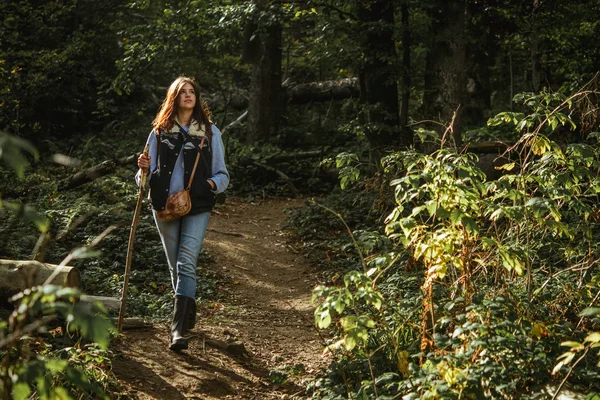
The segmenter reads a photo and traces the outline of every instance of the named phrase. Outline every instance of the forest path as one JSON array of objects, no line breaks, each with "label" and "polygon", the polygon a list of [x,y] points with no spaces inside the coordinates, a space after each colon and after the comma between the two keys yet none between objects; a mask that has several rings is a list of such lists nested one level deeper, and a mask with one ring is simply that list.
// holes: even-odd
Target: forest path
[{"label": "forest path", "polygon": [[216,269],[220,278],[217,287],[221,300],[217,303],[199,308],[197,325],[189,349],[178,354],[167,349],[170,337],[167,323],[157,324],[145,329],[125,331],[123,339],[117,344],[113,361],[113,371],[125,389],[127,398],[144,399],[252,399],[262,400],[303,398],[302,378],[312,375],[329,361],[322,357],[322,342],[313,326],[313,306],[310,302],[315,270],[293,246],[282,229],[286,217],[284,209],[302,206],[302,200],[270,200],[256,205],[228,199],[227,204],[212,215],[204,245],[215,262],[207,267]]}]

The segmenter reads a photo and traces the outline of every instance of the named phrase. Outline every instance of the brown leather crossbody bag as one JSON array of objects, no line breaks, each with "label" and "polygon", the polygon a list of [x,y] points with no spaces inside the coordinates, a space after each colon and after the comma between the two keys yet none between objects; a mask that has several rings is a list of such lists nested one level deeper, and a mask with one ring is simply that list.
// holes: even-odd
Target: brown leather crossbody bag
[{"label": "brown leather crossbody bag", "polygon": [[[159,219],[166,222],[175,220],[189,213],[192,205],[191,200],[190,191],[196,170],[200,157],[200,150],[197,155],[187,188],[173,194],[168,197],[164,210],[157,210],[156,212]],[[203,135],[199,148],[202,149],[206,136]],[[157,158],[158,156],[158,150],[157,152]]]}]

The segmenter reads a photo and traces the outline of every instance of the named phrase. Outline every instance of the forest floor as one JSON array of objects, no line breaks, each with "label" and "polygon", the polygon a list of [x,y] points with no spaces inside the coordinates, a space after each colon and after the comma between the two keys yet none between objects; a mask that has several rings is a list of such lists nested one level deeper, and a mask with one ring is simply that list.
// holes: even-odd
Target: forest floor
[{"label": "forest floor", "polygon": [[188,350],[177,354],[167,349],[170,337],[168,323],[157,323],[139,330],[126,330],[114,349],[113,371],[125,391],[124,397],[137,399],[255,399],[260,400],[304,398],[303,379],[310,377],[331,361],[327,355],[323,355],[322,339],[314,328],[314,306],[311,302],[311,293],[316,281],[316,270],[307,261],[282,229],[286,216],[283,210],[303,205],[301,200],[273,200],[257,203],[230,200],[212,215],[204,245],[215,262],[208,268],[216,268],[220,278],[217,287],[220,301],[209,304],[202,302]]}]

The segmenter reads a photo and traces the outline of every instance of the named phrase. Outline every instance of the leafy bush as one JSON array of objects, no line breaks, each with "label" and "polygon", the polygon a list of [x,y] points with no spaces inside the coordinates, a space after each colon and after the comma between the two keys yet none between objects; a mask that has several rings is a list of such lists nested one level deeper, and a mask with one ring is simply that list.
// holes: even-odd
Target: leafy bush
[{"label": "leafy bush", "polygon": [[[88,398],[108,398],[105,393],[106,386],[113,385],[105,370],[111,365],[107,349],[111,334],[114,330],[112,324],[106,317],[103,308],[98,304],[87,304],[79,302],[80,292],[76,289],[46,285],[31,288],[13,297],[12,301],[17,301],[18,305],[7,323],[3,321],[0,325],[2,332],[0,336],[0,355],[3,359],[0,393],[10,393],[13,399],[26,399],[34,393],[41,398],[54,399],[69,399],[87,394]],[[55,336],[42,340],[35,337],[58,323],[60,324],[53,331]]]},{"label": "leafy bush", "polygon": [[[8,321],[0,321],[0,355],[2,362],[0,369],[0,394],[4,398],[25,399],[35,396],[45,399],[70,399],[74,397],[108,398],[104,391],[115,383],[105,371],[110,365],[107,349],[111,335],[114,331],[101,304],[80,303],[81,292],[77,289],[47,284],[28,288],[10,298],[16,305]],[[21,151],[26,150],[37,156],[37,151],[28,143],[4,134],[0,138],[0,157],[5,161],[22,177],[28,162]],[[88,257],[95,254],[91,249],[109,232],[110,228],[87,246],[77,248],[70,252],[60,265],[67,265],[71,259]],[[49,227],[46,221],[32,210],[20,216],[32,215],[43,236]],[[52,335],[44,340],[40,337],[53,327]],[[13,208],[12,204],[8,202],[8,208]]]},{"label": "leafy bush", "polygon": [[[506,398],[537,396],[527,389],[547,382],[578,357],[565,377],[589,389],[598,389],[599,373],[591,367],[597,362],[590,351],[599,345],[599,335],[588,331],[598,324],[587,317],[593,311],[578,312],[597,301],[600,292],[596,246],[600,233],[597,215],[597,199],[600,192],[600,147],[596,133],[589,134],[584,142],[561,144],[550,138],[577,128],[572,110],[578,110],[591,92],[584,90],[569,97],[556,93],[522,94],[514,98],[530,109],[530,113],[502,113],[490,119],[489,125],[514,124],[520,137],[509,155],[513,160],[500,167],[504,173],[497,181],[486,181],[486,176],[476,165],[477,157],[444,147],[429,155],[410,150],[391,153],[381,162],[394,190],[395,206],[385,220],[384,233],[374,225],[353,233],[357,253],[361,254],[352,271],[345,273],[341,286],[319,286],[315,291],[317,327],[333,327],[338,340],[328,346],[339,357],[329,373],[309,385],[314,398],[338,398],[346,394],[355,398]],[[559,357],[561,342],[570,349]]]}]

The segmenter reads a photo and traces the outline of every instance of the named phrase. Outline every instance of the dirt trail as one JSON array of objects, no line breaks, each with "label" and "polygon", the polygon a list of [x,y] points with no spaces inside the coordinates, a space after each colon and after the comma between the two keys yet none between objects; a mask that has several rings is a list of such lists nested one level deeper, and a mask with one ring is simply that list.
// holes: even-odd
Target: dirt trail
[{"label": "dirt trail", "polygon": [[177,354],[167,350],[169,337],[167,324],[157,324],[147,329],[126,331],[124,340],[117,345],[112,370],[127,391],[126,397],[140,399],[255,399],[259,400],[304,398],[301,379],[312,375],[328,361],[322,357],[321,341],[313,327],[313,307],[310,302],[311,291],[314,286],[314,270],[293,246],[281,229],[285,219],[284,209],[302,206],[301,200],[274,200],[258,204],[230,201],[212,216],[204,246],[216,262],[208,268],[216,268],[222,280],[218,287],[222,300],[216,305],[203,307],[198,310],[198,323],[188,351]]}]

